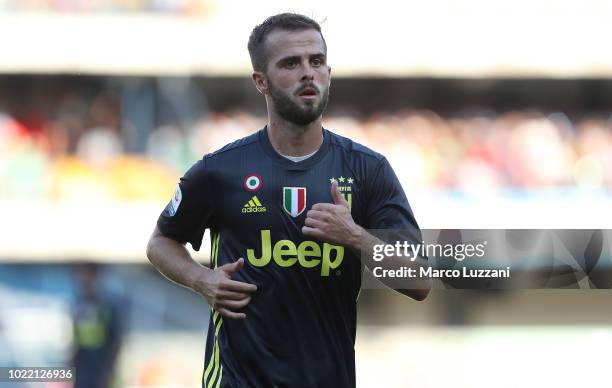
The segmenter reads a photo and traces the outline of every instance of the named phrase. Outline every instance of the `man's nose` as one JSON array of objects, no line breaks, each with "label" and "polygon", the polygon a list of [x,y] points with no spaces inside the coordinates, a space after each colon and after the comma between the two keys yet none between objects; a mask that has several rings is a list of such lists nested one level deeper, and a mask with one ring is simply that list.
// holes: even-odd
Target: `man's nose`
[{"label": "man's nose", "polygon": [[311,80],[311,82],[314,78],[314,68],[313,68],[308,60],[306,60],[304,64],[303,64],[301,68],[303,69],[302,80]]}]

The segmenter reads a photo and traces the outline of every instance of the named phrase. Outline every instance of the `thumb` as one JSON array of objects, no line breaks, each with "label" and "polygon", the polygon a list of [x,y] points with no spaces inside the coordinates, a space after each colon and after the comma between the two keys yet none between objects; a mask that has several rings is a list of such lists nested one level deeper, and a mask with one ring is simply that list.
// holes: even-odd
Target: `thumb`
[{"label": "thumb", "polygon": [[239,259],[232,263],[229,263],[224,265],[219,268],[230,275],[237,272],[244,267],[244,260],[243,258],[239,258]]},{"label": "thumb", "polygon": [[331,187],[331,193],[334,204],[346,206],[348,209],[348,204],[344,197],[341,193],[338,187],[337,181],[333,180]]}]

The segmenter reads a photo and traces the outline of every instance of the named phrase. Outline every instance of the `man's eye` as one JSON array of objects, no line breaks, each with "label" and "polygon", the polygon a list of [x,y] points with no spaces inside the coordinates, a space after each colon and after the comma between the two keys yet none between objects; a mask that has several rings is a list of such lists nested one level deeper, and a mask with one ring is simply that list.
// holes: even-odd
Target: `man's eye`
[{"label": "man's eye", "polygon": [[288,68],[293,68],[297,65],[297,61],[289,61],[285,63],[285,67]]},{"label": "man's eye", "polygon": [[321,59],[317,58],[316,58],[311,61],[313,66],[320,66],[324,63],[323,62]]}]

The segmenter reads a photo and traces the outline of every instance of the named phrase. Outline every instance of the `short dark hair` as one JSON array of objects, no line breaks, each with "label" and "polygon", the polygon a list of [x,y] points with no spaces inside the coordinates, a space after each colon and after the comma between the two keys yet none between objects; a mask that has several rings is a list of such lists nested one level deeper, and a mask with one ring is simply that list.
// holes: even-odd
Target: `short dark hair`
[{"label": "short dark hair", "polygon": [[254,70],[264,72],[266,68],[268,59],[264,45],[266,37],[275,29],[279,29],[291,31],[298,31],[302,30],[313,29],[319,32],[323,41],[325,50],[327,49],[325,40],[322,34],[320,24],[310,18],[300,14],[292,13],[282,13],[267,18],[264,22],[254,28],[251,33],[248,44],[248,48],[252,65]]}]

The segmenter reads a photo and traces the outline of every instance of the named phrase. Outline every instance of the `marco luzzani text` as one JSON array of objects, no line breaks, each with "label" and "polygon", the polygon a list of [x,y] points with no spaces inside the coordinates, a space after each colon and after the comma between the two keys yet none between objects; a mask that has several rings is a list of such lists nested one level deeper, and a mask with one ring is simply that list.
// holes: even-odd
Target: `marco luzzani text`
[{"label": "marco luzzani text", "polygon": [[[419,257],[435,257],[439,259],[450,259],[462,262],[467,259],[481,259],[485,257],[486,242],[458,244],[431,244],[423,242],[419,244],[411,244],[406,241],[400,242],[398,241],[394,244],[378,244],[373,246],[372,260],[380,262],[385,259],[398,260],[409,259],[412,263]],[[408,266],[402,266],[398,268],[385,268],[381,266],[374,266],[371,271],[376,278],[510,278],[510,266],[503,269],[481,269],[464,267],[448,269],[437,269],[430,266],[420,266],[416,268]]]}]

